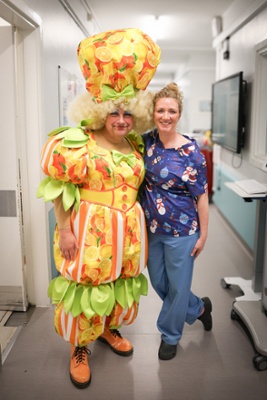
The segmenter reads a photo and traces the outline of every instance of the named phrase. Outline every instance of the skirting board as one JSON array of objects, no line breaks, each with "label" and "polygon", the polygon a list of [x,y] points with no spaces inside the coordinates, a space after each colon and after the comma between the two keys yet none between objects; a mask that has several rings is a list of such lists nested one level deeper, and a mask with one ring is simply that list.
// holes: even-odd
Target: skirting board
[{"label": "skirting board", "polygon": [[0,327],[0,365],[2,365],[5,361],[15,342],[19,334],[22,329],[22,326],[16,327],[9,327],[3,326],[5,327]]},{"label": "skirting board", "polygon": [[26,304],[24,299],[22,287],[18,286],[0,286],[0,310],[7,311],[7,310],[18,311],[26,311],[27,309],[27,304]]}]

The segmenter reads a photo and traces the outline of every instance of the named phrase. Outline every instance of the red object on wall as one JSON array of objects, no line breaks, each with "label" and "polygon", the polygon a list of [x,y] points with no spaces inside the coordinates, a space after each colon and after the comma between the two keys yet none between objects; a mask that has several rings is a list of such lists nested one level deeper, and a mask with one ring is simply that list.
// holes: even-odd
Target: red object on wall
[{"label": "red object on wall", "polygon": [[201,152],[204,156],[206,160],[207,166],[207,171],[208,189],[208,193],[210,197],[212,195],[213,177],[213,154],[212,150],[208,149],[201,149]]}]

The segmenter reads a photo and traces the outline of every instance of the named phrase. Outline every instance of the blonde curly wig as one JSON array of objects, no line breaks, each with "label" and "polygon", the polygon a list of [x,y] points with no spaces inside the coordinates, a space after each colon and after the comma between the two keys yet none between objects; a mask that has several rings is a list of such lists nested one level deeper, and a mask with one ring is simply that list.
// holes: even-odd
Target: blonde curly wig
[{"label": "blonde curly wig", "polygon": [[77,96],[70,105],[67,112],[67,116],[68,120],[78,124],[83,120],[92,119],[92,122],[87,127],[92,130],[99,130],[104,127],[107,116],[116,109],[121,108],[128,111],[133,115],[134,121],[134,131],[141,134],[154,127],[153,116],[153,103],[154,93],[141,90],[137,92],[135,97],[128,99],[124,97],[114,100],[109,100],[101,103],[97,103],[93,100],[93,96],[89,93],[85,92]]}]

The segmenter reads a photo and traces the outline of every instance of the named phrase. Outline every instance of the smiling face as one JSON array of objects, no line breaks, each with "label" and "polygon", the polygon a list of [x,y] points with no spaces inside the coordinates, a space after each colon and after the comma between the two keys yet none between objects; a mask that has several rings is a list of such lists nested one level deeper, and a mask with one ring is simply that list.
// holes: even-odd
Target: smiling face
[{"label": "smiling face", "polygon": [[179,120],[181,115],[180,115],[178,102],[176,99],[169,97],[164,97],[162,98],[158,98],[155,104],[154,111],[154,121],[160,133],[171,133],[175,132],[176,126]]},{"label": "smiling face", "polygon": [[108,115],[105,126],[107,134],[112,137],[117,138],[119,139],[124,137],[133,129],[134,121],[132,114],[128,111],[120,109],[116,110],[115,110]]}]

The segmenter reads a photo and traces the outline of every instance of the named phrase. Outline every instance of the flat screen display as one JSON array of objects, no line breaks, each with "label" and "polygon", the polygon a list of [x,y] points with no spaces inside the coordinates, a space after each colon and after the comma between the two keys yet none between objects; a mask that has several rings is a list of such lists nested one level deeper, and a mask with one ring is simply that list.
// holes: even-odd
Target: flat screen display
[{"label": "flat screen display", "polygon": [[240,153],[244,143],[243,95],[243,73],[240,72],[236,74],[216,82],[212,86],[212,141],[236,153]]}]

